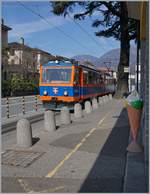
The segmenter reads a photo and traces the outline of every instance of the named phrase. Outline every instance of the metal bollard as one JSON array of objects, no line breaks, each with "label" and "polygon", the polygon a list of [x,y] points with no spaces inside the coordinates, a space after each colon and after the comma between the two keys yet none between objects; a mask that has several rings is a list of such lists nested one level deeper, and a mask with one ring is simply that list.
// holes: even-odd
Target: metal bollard
[{"label": "metal bollard", "polygon": [[71,117],[70,112],[68,108],[69,107],[64,106],[63,108],[62,106],[60,118],[61,118],[61,124],[67,124],[71,123]]},{"label": "metal bollard", "polygon": [[76,103],[74,107],[74,116],[77,118],[81,118],[83,115],[82,111],[82,107],[80,103]]},{"label": "metal bollard", "polygon": [[7,118],[9,118],[10,114],[9,116],[9,98],[6,98],[6,106],[7,104],[6,109]]},{"label": "metal bollard", "polygon": [[22,111],[24,115],[25,113],[25,97],[23,95],[22,100]]},{"label": "metal bollard", "polygon": [[27,119],[22,119],[18,121],[17,126],[17,145],[20,147],[24,148],[28,148],[32,146],[32,131],[30,123]]},{"label": "metal bollard", "polygon": [[47,131],[55,131],[56,129],[56,125],[54,112],[49,110],[47,111],[45,111],[44,116],[44,129]]},{"label": "metal bollard", "polygon": [[93,98],[92,101],[92,105],[93,109],[97,109],[98,107],[98,103],[96,98]]},{"label": "metal bollard", "polygon": [[85,112],[87,113],[91,113],[92,112],[92,108],[91,103],[90,101],[86,101],[85,104]]}]

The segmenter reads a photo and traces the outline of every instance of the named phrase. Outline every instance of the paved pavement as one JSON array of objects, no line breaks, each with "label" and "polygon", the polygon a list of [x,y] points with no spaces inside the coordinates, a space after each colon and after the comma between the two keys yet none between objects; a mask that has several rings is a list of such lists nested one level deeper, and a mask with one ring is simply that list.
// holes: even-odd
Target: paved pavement
[{"label": "paved pavement", "polygon": [[[80,119],[75,119],[72,114],[72,123],[68,125],[60,125],[60,119],[58,114],[56,119],[58,128],[55,132],[48,132],[44,131],[43,125],[42,121],[33,125],[34,131],[34,138],[38,141],[27,151],[34,152],[40,152],[43,154],[38,158],[36,158],[28,167],[2,165],[2,192],[41,192],[39,193],[46,192],[91,192],[125,192],[125,183],[130,184],[130,182],[127,183],[127,179],[129,171],[127,169],[127,160],[131,164],[127,158],[126,148],[128,144],[129,134],[129,125],[126,110],[123,109],[121,101],[113,99],[102,105],[96,110],[89,114],[84,113],[84,117]],[[9,137],[7,133],[2,135],[3,150],[8,149],[19,150],[19,153],[27,150],[22,150],[15,145],[15,131],[13,131]],[[136,188],[131,190],[129,186],[127,192],[132,192],[136,191]],[[144,176],[142,173],[139,179]],[[27,158],[26,160],[30,160],[32,158]],[[145,188],[143,188],[143,192],[145,192]]]}]

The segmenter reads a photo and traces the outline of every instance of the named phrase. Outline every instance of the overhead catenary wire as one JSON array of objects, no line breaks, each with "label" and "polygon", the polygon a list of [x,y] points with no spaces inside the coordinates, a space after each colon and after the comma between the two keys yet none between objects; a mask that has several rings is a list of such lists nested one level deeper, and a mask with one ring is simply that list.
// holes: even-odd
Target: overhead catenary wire
[{"label": "overhead catenary wire", "polygon": [[[18,0],[17,1],[18,3],[27,10],[34,14],[35,15],[39,17],[43,20],[49,25],[49,24],[55,28],[65,36],[70,39],[79,46],[87,50],[88,48],[88,51],[90,47],[88,47],[84,46],[81,42],[76,39],[75,39],[71,36],[62,30],[62,29],[55,25],[51,22],[48,20],[43,16],[37,12],[28,7],[23,3]],[[78,23],[76,22],[72,19],[74,22],[75,23],[77,24],[80,29],[82,29],[82,31],[84,31],[84,34],[85,32],[88,36],[89,37],[98,45],[96,46],[100,46],[92,36]],[[94,52],[97,56],[97,53],[92,50],[92,52]]]},{"label": "overhead catenary wire", "polygon": [[[110,44],[113,49],[114,47],[114,46],[110,40],[109,43]],[[91,17],[89,17],[93,25],[94,19],[93,21]]]},{"label": "overhead catenary wire", "polygon": [[95,43],[98,47],[102,47],[101,46],[92,36],[89,32],[88,32],[77,22],[69,15],[69,17],[82,31]]},{"label": "overhead catenary wire", "polygon": [[[89,51],[89,47],[87,47],[84,45],[79,41],[68,34],[60,28],[59,27],[55,25],[40,14],[36,12],[30,8],[24,5],[24,3],[23,3],[18,0],[17,1],[18,3],[27,10],[31,12],[35,15],[36,15],[46,22],[48,24],[52,26],[60,32],[65,36],[70,39],[79,46],[87,50],[88,49]],[[91,50],[90,51],[91,53]]]}]

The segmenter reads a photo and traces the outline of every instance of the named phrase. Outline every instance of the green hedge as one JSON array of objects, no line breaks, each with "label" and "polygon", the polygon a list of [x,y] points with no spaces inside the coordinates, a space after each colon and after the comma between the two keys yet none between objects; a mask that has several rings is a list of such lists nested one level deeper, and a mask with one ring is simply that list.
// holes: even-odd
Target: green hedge
[{"label": "green hedge", "polygon": [[10,96],[14,96],[31,95],[38,94],[38,80],[34,79],[35,78],[27,79],[26,79],[18,75],[13,75],[13,77],[9,80],[2,81],[2,95],[3,97]]}]

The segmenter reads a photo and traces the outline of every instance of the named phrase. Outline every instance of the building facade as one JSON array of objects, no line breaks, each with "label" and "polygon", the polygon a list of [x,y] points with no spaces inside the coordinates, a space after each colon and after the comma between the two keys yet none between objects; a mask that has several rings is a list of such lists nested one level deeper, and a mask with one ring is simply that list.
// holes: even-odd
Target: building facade
[{"label": "building facade", "polygon": [[33,77],[38,77],[39,75],[39,65],[47,62],[50,60],[52,60],[53,56],[50,54],[46,52],[39,49],[33,48],[30,47],[24,44],[24,40],[22,43],[13,42],[8,44],[9,51],[8,52],[8,63],[9,64],[5,65],[5,72],[6,76],[5,77],[6,79],[11,78],[12,75],[17,74],[18,74],[26,78]]},{"label": "building facade", "polygon": [[9,27],[5,25],[4,26],[4,21],[2,18],[1,30],[2,28],[2,48],[7,48],[8,46],[8,31],[12,30],[13,29]]},{"label": "building facade", "polygon": [[4,76],[5,78],[4,72],[5,72],[4,68],[4,64],[6,64],[7,66],[8,62],[8,32],[13,29],[11,29],[11,28],[5,25],[4,24],[4,20],[2,19],[1,27],[2,33],[1,32],[2,37],[1,35],[2,45],[2,80]]},{"label": "building facade", "polygon": [[139,2],[128,2],[127,4],[128,10],[128,14],[129,18],[133,18],[140,21],[140,35],[139,39],[140,43],[140,59],[139,57],[140,63],[139,61],[140,67],[140,77],[139,75],[140,81],[140,90],[138,90],[140,96],[143,100],[144,104],[142,117],[141,126],[141,131],[140,129],[141,135],[142,143],[144,147],[145,170],[147,174],[147,186],[149,185],[148,180],[149,175],[148,175],[149,155],[149,74],[149,25],[149,2],[143,1]]}]

